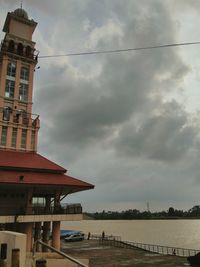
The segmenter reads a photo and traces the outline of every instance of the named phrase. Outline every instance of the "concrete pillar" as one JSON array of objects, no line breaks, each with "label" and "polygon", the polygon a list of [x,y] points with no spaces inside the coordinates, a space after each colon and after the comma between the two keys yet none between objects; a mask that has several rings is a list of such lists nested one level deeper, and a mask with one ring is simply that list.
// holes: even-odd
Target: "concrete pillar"
[{"label": "concrete pillar", "polygon": [[[31,128],[27,129],[27,135],[26,146],[26,150],[31,150],[31,142],[32,128],[30,129]],[[29,120],[31,119],[30,117]]]},{"label": "concrete pillar", "polygon": [[13,127],[8,127],[7,134],[7,142],[6,146],[9,147],[11,147],[12,139],[12,135]]},{"label": "concrete pillar", "polygon": [[21,149],[21,142],[22,128],[18,128],[18,131],[16,143],[16,149],[19,150]]},{"label": "concrete pillar", "polygon": [[24,224],[20,224],[23,230],[23,234],[24,232],[27,236],[27,241],[26,248],[27,252],[31,252],[32,248],[32,233],[33,223],[22,223]]},{"label": "concrete pillar", "polygon": [[[51,222],[44,222],[43,225],[43,242],[47,244],[48,244],[50,235]],[[47,248],[43,246],[43,252],[48,252],[48,248]]]},{"label": "concrete pillar", "polygon": [[60,221],[54,221],[52,227],[52,246],[57,249],[60,250]]},{"label": "concrete pillar", "polygon": [[21,65],[21,61],[19,60],[17,60],[16,72],[15,85],[14,97],[15,99],[19,99],[19,91],[20,81]]},{"label": "concrete pillar", "polygon": [[[34,242],[40,239],[41,237],[41,222],[37,222],[35,223],[34,236]],[[40,250],[40,244],[37,244],[36,247],[36,251],[39,252]]]}]

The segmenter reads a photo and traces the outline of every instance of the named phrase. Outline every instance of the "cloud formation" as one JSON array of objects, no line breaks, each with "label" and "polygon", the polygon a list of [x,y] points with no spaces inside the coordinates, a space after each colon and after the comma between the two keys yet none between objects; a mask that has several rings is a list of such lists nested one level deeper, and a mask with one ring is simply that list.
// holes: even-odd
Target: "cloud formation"
[{"label": "cloud formation", "polygon": [[[63,164],[69,169],[69,163],[71,173],[96,184],[96,190],[88,194],[80,193],[80,199],[83,195],[88,209],[102,208],[107,200],[108,205],[113,207],[124,204],[124,208],[128,205],[149,201],[164,202],[168,204],[172,201],[193,201],[186,193],[188,175],[195,183],[199,166],[194,160],[194,156],[199,155],[199,125],[193,119],[192,115],[187,112],[185,104],[179,101],[184,90],[184,82],[186,78],[192,71],[190,64],[184,61],[179,48],[169,48],[143,51],[82,57],[73,57],[44,60],[38,61],[41,68],[36,74],[34,101],[34,112],[41,114],[40,144],[39,148],[41,152]],[[26,0],[26,7],[32,17],[39,22],[37,31],[34,37],[41,55],[52,54],[65,54],[69,52],[80,52],[90,50],[107,50],[156,45],[177,42],[178,28],[174,15],[171,11],[172,1],[143,0],[139,1],[129,0],[104,0],[100,1],[88,0],[60,0],[59,4],[54,1],[36,1]],[[6,16],[7,8],[14,9],[12,1],[0,1]],[[182,191],[176,195],[179,183],[182,183]],[[186,4],[186,0],[178,3],[183,9]],[[190,187],[192,193],[195,187],[191,181]],[[93,198],[92,204],[87,203]],[[188,199],[183,200],[186,194]],[[183,173],[180,168],[185,168]]]}]

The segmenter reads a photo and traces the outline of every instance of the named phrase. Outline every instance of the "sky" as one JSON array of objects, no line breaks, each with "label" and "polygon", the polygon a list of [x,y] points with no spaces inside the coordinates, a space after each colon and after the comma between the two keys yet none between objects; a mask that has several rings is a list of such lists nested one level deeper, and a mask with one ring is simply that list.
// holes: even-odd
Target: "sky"
[{"label": "sky", "polygon": [[[148,202],[151,211],[166,210],[170,207],[186,210],[200,203],[200,132],[199,105],[200,93],[199,89],[200,71],[200,45],[187,46],[140,51],[125,52],[114,54],[107,54],[39,59],[38,65],[40,69],[36,70],[34,82],[34,113],[40,114],[41,125],[39,140],[38,152],[66,168],[68,174],[95,185],[95,189],[67,196],[66,203],[82,203],[84,211],[120,210],[133,209],[146,210]],[[24,0],[23,7],[31,18],[39,23],[33,37],[40,55],[57,55],[89,51],[111,50],[177,43],[200,41],[200,1],[196,0],[93,0]],[[8,11],[13,11],[20,6],[20,1],[8,0],[0,0],[0,27],[2,28]],[[0,36],[3,40],[4,32]]]}]

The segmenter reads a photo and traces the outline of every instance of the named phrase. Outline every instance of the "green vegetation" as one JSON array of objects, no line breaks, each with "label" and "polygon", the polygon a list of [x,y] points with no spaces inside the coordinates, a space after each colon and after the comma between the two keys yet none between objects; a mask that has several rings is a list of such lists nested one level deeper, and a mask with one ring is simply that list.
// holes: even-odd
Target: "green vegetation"
[{"label": "green vegetation", "polygon": [[200,206],[198,205],[197,205],[187,211],[179,210],[177,210],[172,207],[169,208],[168,211],[154,212],[146,211],[142,212],[136,209],[131,209],[119,212],[117,211],[107,211],[103,210],[102,212],[89,213],[85,213],[94,219],[101,220],[117,220],[142,219],[179,219],[200,218]]}]

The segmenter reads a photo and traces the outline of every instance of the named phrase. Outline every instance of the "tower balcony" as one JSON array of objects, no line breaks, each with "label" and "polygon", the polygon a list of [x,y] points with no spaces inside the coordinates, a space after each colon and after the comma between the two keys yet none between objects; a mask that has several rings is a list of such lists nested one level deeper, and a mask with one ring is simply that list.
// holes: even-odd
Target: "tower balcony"
[{"label": "tower balcony", "polygon": [[29,127],[37,129],[41,126],[40,125],[39,115],[35,114],[28,113],[22,110],[13,110],[9,108],[3,108],[5,109],[0,109],[0,118],[2,122],[9,123],[19,125],[26,127]]},{"label": "tower balcony", "polygon": [[38,51],[35,50],[30,44],[24,45],[23,46],[22,42],[15,42],[17,41],[13,38],[9,39],[5,39],[1,42],[0,47],[0,54],[6,54],[9,56],[14,56],[18,58],[23,58],[27,60],[30,60],[37,63],[38,59]]}]

